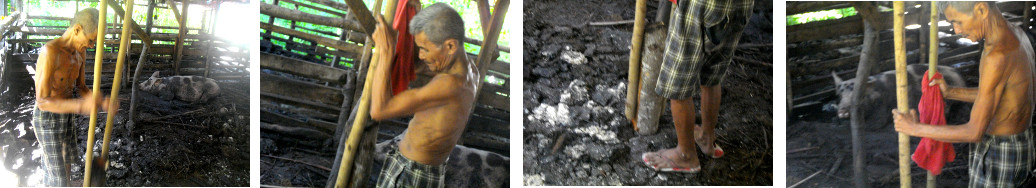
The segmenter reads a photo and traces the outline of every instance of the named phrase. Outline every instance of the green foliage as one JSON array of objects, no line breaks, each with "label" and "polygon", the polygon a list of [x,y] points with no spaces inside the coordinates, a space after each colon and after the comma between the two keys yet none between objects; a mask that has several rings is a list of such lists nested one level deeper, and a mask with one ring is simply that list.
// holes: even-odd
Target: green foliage
[{"label": "green foliage", "polygon": [[804,13],[793,15],[787,17],[787,25],[794,25],[817,21],[836,19],[856,15],[857,13],[853,7],[849,7],[847,8],[835,9],[820,11]]}]

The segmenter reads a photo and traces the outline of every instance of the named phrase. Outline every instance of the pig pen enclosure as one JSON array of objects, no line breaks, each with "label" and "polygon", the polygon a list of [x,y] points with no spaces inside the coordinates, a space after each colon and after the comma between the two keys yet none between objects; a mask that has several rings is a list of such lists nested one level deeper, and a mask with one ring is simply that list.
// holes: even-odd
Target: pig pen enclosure
[{"label": "pig pen enclosure", "polygon": [[[356,187],[373,187],[384,160],[385,146],[406,130],[410,118],[397,118],[375,123],[360,109],[366,99],[362,98],[367,71],[372,58],[373,40],[368,37],[374,28],[374,16],[384,15],[387,20],[392,20],[394,14],[380,10],[394,11],[397,4],[405,1],[389,0],[347,0],[343,2],[327,0],[262,0],[260,4],[261,67],[260,184],[267,187],[287,186],[330,187],[335,185],[345,148],[356,117],[366,120],[362,133],[358,133],[360,143],[346,184]],[[469,59],[478,59],[476,66],[484,77],[466,128],[447,163],[446,183],[452,187],[508,187],[509,117],[509,49],[502,25],[510,1],[465,0],[461,1],[443,1],[458,11],[465,21],[466,40],[464,45]],[[422,62],[415,61],[416,79],[410,83],[410,88],[421,87],[435,75]],[[421,1],[426,6],[439,1]]]},{"label": "pig pen enclosure", "polygon": [[[108,28],[105,43],[101,75],[101,93],[107,96],[111,93],[119,47],[119,38],[132,37],[131,45],[127,46],[119,98],[120,108],[114,115],[107,173],[92,175],[107,177],[106,186],[247,186],[249,181],[248,72],[248,45],[239,41],[233,41],[217,34],[236,28],[226,25],[228,17],[220,11],[240,11],[247,6],[247,1],[176,1],[136,0],[132,13],[131,36],[121,36],[124,2],[106,0],[110,7],[102,7],[97,0],[61,1],[3,1],[3,19],[0,23],[0,68],[0,167],[0,183],[4,186],[39,186],[43,177],[42,154],[31,122],[35,99],[34,79],[39,49],[45,43],[61,35],[69,25],[73,13],[86,7],[107,8]],[[195,75],[214,79],[220,88],[221,94],[205,102],[188,102],[177,99],[163,99],[157,94],[142,91],[132,92],[156,70],[163,76],[182,75]],[[71,169],[72,186],[81,186],[84,176],[84,151],[91,151],[99,157],[103,138],[106,112],[100,112],[95,132],[95,148],[86,150],[89,115],[75,115],[74,127],[77,143]],[[95,49],[87,50],[85,66],[86,83],[93,83]],[[136,116],[131,116],[131,111],[136,111]]]},{"label": "pig pen enclosure", "polygon": [[[787,181],[789,185],[798,185],[810,187],[844,187],[854,183],[854,170],[850,123],[848,118],[840,119],[837,114],[841,90],[836,86],[833,75],[845,80],[854,79],[861,57],[864,41],[864,23],[867,14],[847,2],[787,2],[788,97],[787,158]],[[860,129],[862,151],[864,160],[863,181],[871,186],[882,187],[896,186],[900,184],[897,156],[897,137],[890,119],[869,123]],[[966,87],[977,87],[978,75],[978,60],[982,52],[982,44],[964,39],[952,32],[952,28],[941,14],[938,22],[938,64],[955,69],[963,78]],[[929,2],[906,2],[904,39],[907,63],[927,66],[929,37]],[[868,76],[894,70],[892,2],[876,2],[874,16],[877,24],[873,24],[877,35],[877,48]],[[954,144],[957,159],[947,164],[936,180],[939,187],[965,185],[967,181],[967,168],[968,144]],[[997,2],[997,6],[1010,24],[1031,30],[1032,2]],[[947,124],[958,124],[967,122],[971,104],[955,104],[949,100],[946,105],[955,105],[946,112]],[[911,180],[914,187],[925,186],[925,171],[911,162]],[[895,84],[876,81],[864,92],[892,90]],[[875,109],[860,109],[861,114],[868,115],[880,113],[890,114],[891,108]],[[891,104],[895,104],[895,95],[885,96],[867,96]],[[913,152],[921,138],[912,137],[909,149]],[[917,108],[917,102],[909,104],[913,110]],[[803,21],[820,17],[820,20]],[[908,85],[914,89],[919,85]]]},{"label": "pig pen enclosure", "polygon": [[[699,154],[703,170],[696,174],[656,172],[644,164],[640,158],[643,153],[676,146],[676,138],[670,113],[664,111],[655,134],[638,136],[630,122],[623,114],[627,88],[628,65],[635,12],[634,0],[616,1],[595,0],[575,1],[546,0],[542,1],[526,1],[524,9],[524,66],[523,130],[524,186],[543,185],[772,185],[773,176],[772,100],[772,1],[755,1],[753,10],[723,84],[723,93],[716,132],[718,145],[724,148],[726,155],[717,160]],[[668,16],[655,16],[659,7],[670,1],[648,1],[647,14],[651,24]],[[644,57],[652,55],[645,52]]]}]

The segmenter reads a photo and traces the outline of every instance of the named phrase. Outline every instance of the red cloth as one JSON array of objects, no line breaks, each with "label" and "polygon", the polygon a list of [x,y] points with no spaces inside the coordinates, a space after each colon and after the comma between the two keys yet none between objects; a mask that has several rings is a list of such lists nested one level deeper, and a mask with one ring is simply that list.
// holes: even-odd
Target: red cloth
[{"label": "red cloth", "polygon": [[398,2],[392,26],[398,33],[395,54],[393,59],[392,76],[391,74],[392,82],[391,83],[393,94],[394,95],[408,89],[409,82],[416,78],[413,62],[415,58],[414,48],[415,44],[413,35],[408,32],[408,26],[412,17],[416,14],[416,7],[408,6],[408,0],[402,0]]},{"label": "red cloth", "polygon": [[[952,144],[938,141],[928,138],[922,138],[912,157],[913,161],[919,166],[929,171],[934,175],[940,174],[945,164],[954,160],[955,152]],[[940,90],[938,85],[929,86],[930,79],[927,71],[921,83],[922,92],[922,96],[918,105],[920,122],[932,125],[946,125],[944,113],[945,104]],[[942,74],[936,73],[933,78],[942,78]]]},{"label": "red cloth", "polygon": [[668,0],[671,2],[675,4],[677,3],[677,0]]}]

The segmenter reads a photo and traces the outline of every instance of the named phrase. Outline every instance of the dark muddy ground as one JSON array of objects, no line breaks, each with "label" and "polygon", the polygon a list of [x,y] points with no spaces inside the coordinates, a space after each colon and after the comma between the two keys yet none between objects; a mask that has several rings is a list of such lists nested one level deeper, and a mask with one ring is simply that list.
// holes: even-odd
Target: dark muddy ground
[{"label": "dark muddy ground", "polygon": [[[660,129],[655,135],[637,136],[623,114],[627,79],[629,50],[633,24],[610,26],[588,26],[587,22],[626,20],[634,18],[634,1],[590,1],[535,1],[526,3],[524,14],[524,87],[524,179],[524,185],[772,185],[772,65],[772,25],[772,4],[768,1],[756,1],[754,13],[741,40],[742,46],[734,55],[759,62],[735,61],[728,71],[716,133],[718,137],[717,143],[725,149],[726,155],[718,160],[699,155],[704,170],[696,175],[655,172],[641,162],[640,155],[645,152],[674,147],[676,143],[671,116],[666,111],[660,122]],[[570,63],[571,58],[583,56],[586,60],[582,63]],[[656,8],[650,4],[648,11],[649,17],[654,17]]]},{"label": "dark muddy ground", "polygon": [[[248,81],[218,81],[223,94],[205,103],[191,104],[181,101],[165,101],[152,94],[142,93],[138,109],[141,122],[132,124],[127,120],[129,105],[130,88],[126,85],[120,92],[121,103],[112,132],[107,185],[112,186],[247,186],[249,182],[249,170]],[[19,186],[37,186],[42,178],[41,156],[31,123],[31,116],[34,103],[34,89],[30,75],[22,71],[7,71],[0,82],[0,144],[4,163],[3,170],[10,171],[19,176]],[[79,151],[85,151],[89,116],[79,116],[75,122]],[[82,183],[84,154],[80,153],[72,167],[73,187]],[[95,156],[99,155],[102,141],[105,115],[101,113],[95,135]],[[9,62],[8,67],[20,68],[25,67],[21,63]]]},{"label": "dark muddy ground", "polygon": [[[817,176],[804,182],[801,186],[812,187],[843,187],[853,184],[853,166],[851,133],[849,119],[838,119],[835,110],[838,100],[837,95],[820,101],[824,107],[819,109],[806,109],[806,112],[793,112],[800,115],[789,118],[787,130],[787,181],[789,185],[797,183],[818,172]],[[862,133],[866,178],[869,185],[873,187],[891,187],[900,185],[898,167],[898,138],[890,121],[888,125],[872,129],[864,129]],[[967,167],[968,144],[953,144],[957,155],[954,161],[946,164],[941,175],[937,179],[938,187],[956,187],[967,184]],[[838,58],[858,54],[862,47],[854,46],[817,53],[813,55],[789,58],[789,64],[803,64]],[[959,62],[949,63],[960,73],[968,87],[977,87],[977,58],[970,58]],[[953,105],[946,114],[948,124],[966,123],[971,104],[948,101],[948,105]],[[913,187],[925,187],[926,171],[912,163],[911,176]],[[956,48],[977,45],[973,43],[953,44],[940,47],[940,51],[944,52]],[[812,76],[791,75],[793,85],[799,81],[806,80]],[[911,137],[911,152],[915,149],[921,138]],[[822,90],[828,88],[795,88],[795,90]],[[828,39],[821,42],[828,42],[840,39]],[[872,72],[883,72],[888,70],[878,70]],[[917,53],[915,49],[907,53]],[[885,114],[889,111],[880,110]],[[917,104],[911,104],[915,109]]]}]

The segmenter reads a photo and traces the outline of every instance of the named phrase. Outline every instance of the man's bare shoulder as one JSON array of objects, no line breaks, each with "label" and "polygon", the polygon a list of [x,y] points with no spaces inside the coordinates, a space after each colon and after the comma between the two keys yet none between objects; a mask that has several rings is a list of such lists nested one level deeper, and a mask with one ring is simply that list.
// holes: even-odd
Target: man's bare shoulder
[{"label": "man's bare shoulder", "polygon": [[429,82],[425,87],[431,89],[441,92],[441,93],[450,95],[454,97],[458,97],[464,94],[473,93],[474,88],[470,88],[470,84],[467,84],[467,79],[456,75],[448,74],[436,74]]}]

